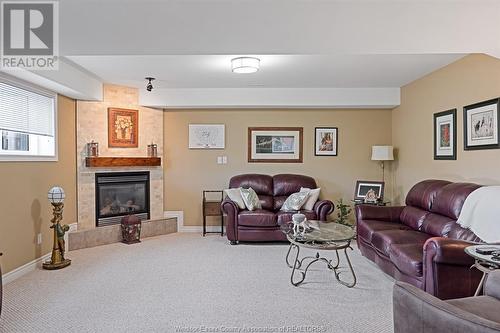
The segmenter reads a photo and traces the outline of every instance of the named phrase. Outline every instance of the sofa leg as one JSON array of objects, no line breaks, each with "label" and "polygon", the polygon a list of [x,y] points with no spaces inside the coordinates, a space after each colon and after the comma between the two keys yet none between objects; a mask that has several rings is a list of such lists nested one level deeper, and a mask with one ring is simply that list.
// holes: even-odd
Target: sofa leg
[{"label": "sofa leg", "polygon": [[230,243],[232,245],[236,245],[239,243],[236,241],[231,240]]}]

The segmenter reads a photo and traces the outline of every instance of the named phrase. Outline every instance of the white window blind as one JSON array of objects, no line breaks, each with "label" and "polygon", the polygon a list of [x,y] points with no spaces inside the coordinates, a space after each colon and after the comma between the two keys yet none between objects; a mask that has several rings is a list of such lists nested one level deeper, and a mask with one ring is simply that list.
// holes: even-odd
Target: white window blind
[{"label": "white window blind", "polygon": [[17,87],[0,81],[0,129],[25,133],[54,137],[54,116],[55,98]]}]

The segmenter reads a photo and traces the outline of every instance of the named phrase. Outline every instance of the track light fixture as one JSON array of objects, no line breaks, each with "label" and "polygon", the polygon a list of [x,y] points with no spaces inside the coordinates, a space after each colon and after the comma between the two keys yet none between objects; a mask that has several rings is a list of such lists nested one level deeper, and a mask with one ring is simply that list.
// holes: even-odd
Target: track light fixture
[{"label": "track light fixture", "polygon": [[148,82],[146,86],[146,90],[149,92],[151,92],[153,89],[152,81],[156,79],[152,77],[147,77],[144,79],[148,80]]}]

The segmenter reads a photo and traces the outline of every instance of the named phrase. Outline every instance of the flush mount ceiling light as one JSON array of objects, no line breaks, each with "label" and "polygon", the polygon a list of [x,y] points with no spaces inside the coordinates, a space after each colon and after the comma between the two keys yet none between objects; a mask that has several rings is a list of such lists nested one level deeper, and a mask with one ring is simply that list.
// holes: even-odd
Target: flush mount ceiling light
[{"label": "flush mount ceiling light", "polygon": [[231,60],[232,70],[232,72],[237,73],[243,74],[254,73],[258,71],[260,66],[260,59],[253,57],[239,57]]}]

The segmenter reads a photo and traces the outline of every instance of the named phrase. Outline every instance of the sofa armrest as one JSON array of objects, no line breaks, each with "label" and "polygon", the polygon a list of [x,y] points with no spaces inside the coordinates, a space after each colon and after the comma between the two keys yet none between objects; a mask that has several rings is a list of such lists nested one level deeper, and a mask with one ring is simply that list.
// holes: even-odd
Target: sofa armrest
[{"label": "sofa armrest", "polygon": [[317,216],[318,220],[322,221],[326,221],[328,216],[333,212],[335,207],[332,201],[328,200],[318,200],[315,204],[313,209]]},{"label": "sofa armrest", "polygon": [[478,243],[441,237],[432,237],[425,242],[424,247],[424,262],[426,258],[435,263],[459,265],[470,267],[475,262],[474,258],[465,253],[465,248],[472,245],[477,245]]},{"label": "sofa armrest", "polygon": [[466,297],[472,296],[476,289],[482,276],[480,271],[471,267],[475,261],[472,257],[466,254],[464,250],[467,246],[478,244],[472,242],[441,237],[432,237],[426,241],[423,247],[423,269],[424,287],[425,291],[433,295],[442,299],[448,299]]},{"label": "sofa armrest", "polygon": [[424,332],[428,333],[453,332],[497,332],[500,328],[500,324],[493,322],[461,309],[453,305],[439,299],[409,284],[402,282],[396,282],[393,291],[393,307],[394,333],[419,333]]},{"label": "sofa armrest", "polygon": [[225,199],[221,204],[221,209],[226,218],[226,232],[227,238],[231,241],[237,241],[237,223],[239,208],[237,204],[231,200]]},{"label": "sofa armrest", "polygon": [[360,204],[355,207],[356,217],[357,220],[377,220],[391,222],[400,223],[400,216],[405,206],[384,206],[366,205]]}]

